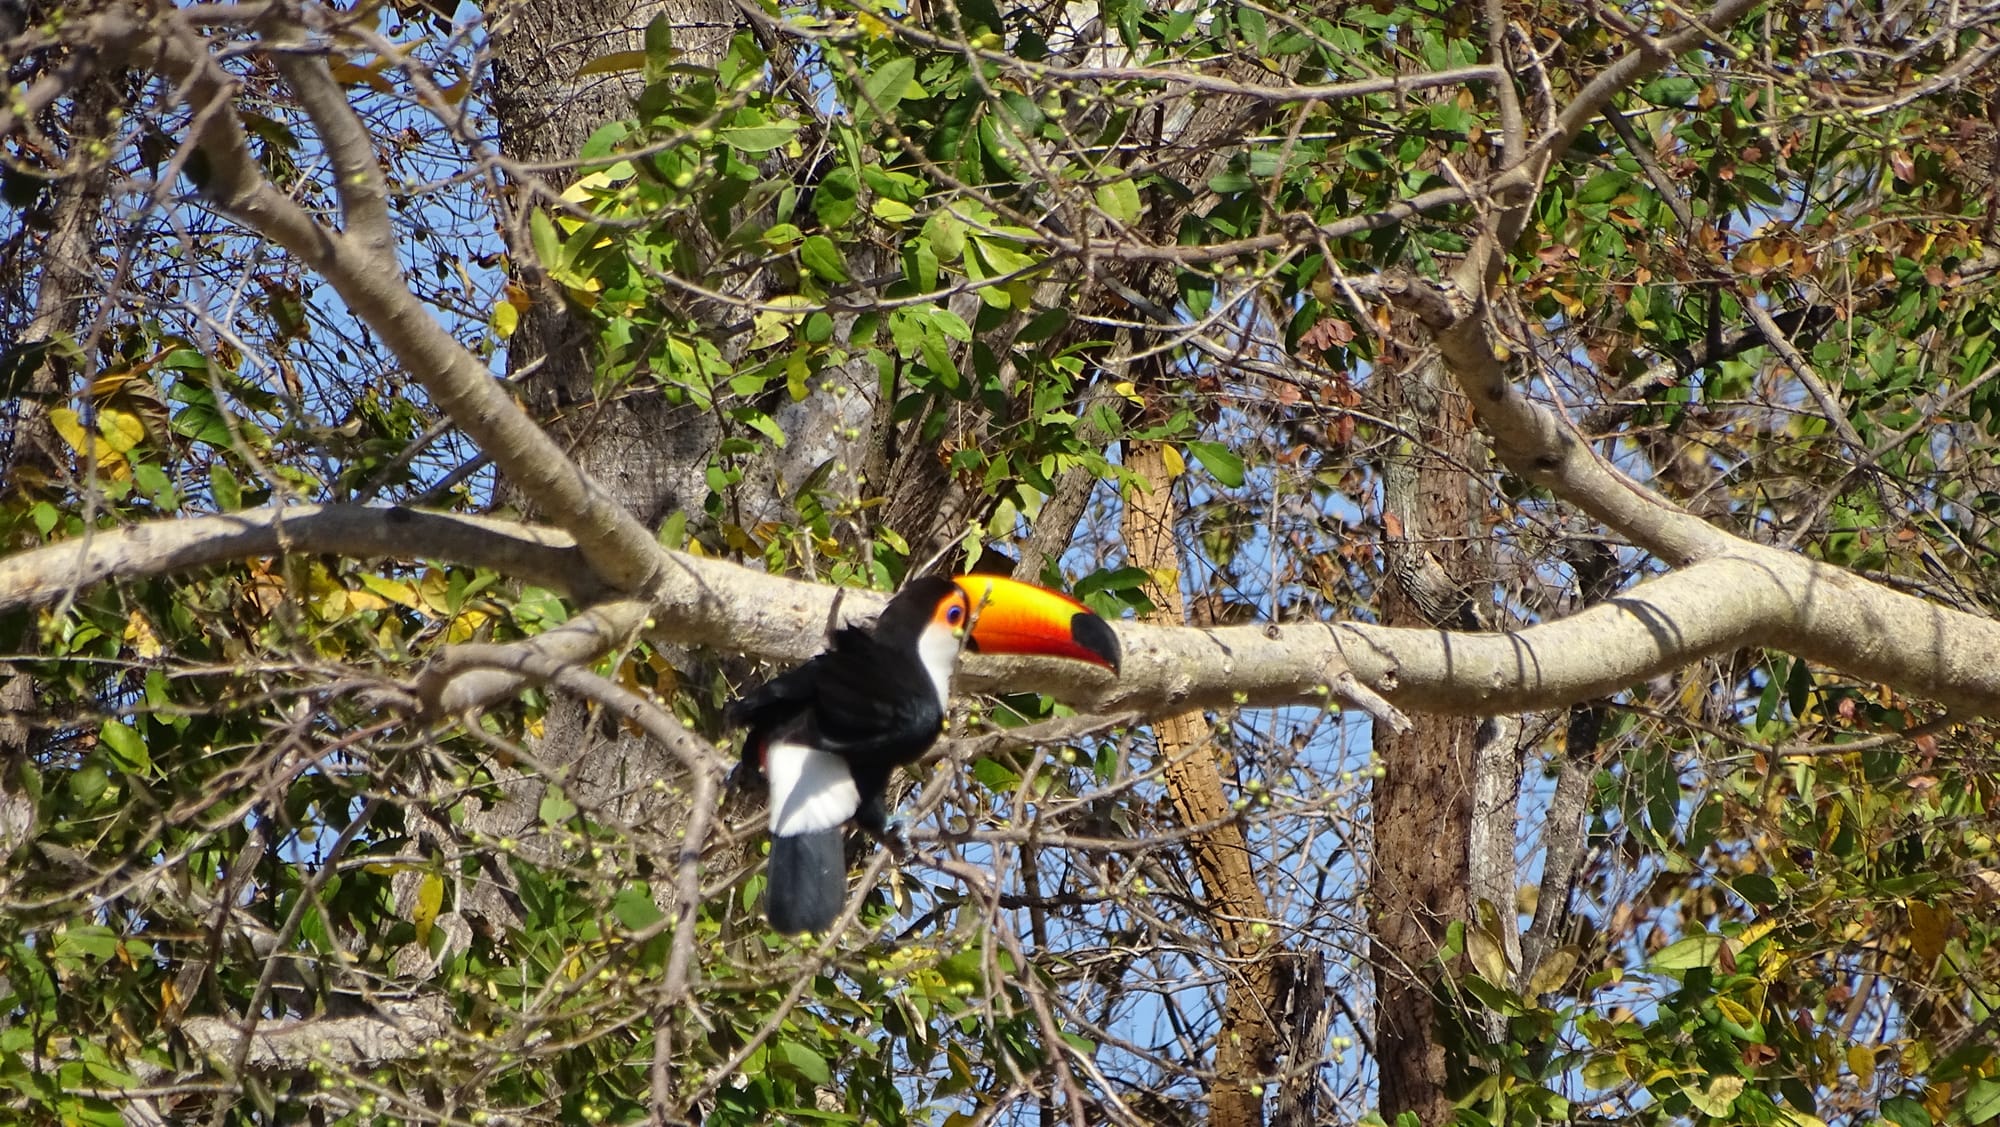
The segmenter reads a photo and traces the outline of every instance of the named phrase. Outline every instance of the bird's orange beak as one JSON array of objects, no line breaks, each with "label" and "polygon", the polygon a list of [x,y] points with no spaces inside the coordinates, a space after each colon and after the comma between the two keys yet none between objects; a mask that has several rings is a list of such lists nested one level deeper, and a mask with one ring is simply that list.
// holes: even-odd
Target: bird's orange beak
[{"label": "bird's orange beak", "polygon": [[1118,672],[1121,654],[1118,638],[1106,621],[1069,595],[995,575],[959,575],[952,580],[970,599],[973,618],[969,636],[970,648],[983,653],[1065,657],[1102,666]]}]

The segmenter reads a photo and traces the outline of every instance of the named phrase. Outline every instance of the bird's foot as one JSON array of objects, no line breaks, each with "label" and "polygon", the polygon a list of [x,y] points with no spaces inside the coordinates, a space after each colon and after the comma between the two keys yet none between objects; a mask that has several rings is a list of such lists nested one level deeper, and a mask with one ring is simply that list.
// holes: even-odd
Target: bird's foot
[{"label": "bird's foot", "polygon": [[898,818],[885,821],[876,836],[878,840],[891,854],[898,864],[906,864],[910,859],[913,852],[904,821]]},{"label": "bird's foot", "polygon": [[725,778],[725,789],[735,792],[754,792],[762,789],[766,784],[763,774],[747,761],[739,761],[731,770]]}]

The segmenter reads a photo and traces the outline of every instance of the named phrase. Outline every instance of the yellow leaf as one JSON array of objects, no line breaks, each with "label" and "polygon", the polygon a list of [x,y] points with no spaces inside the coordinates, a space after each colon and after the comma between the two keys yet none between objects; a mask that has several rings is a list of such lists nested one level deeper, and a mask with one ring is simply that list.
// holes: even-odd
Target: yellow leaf
[{"label": "yellow leaf", "polygon": [[1536,997],[1552,993],[1560,988],[1578,962],[1578,948],[1573,945],[1567,945],[1548,953],[1536,968],[1529,985],[1529,996]]},{"label": "yellow leaf", "polygon": [[1724,1117],[1729,1113],[1736,1099],[1746,1087],[1745,1079],[1739,1076],[1719,1075],[1711,1078],[1705,1088],[1697,1090],[1690,1085],[1682,1089],[1697,1109],[1712,1117]]},{"label": "yellow leaf", "polygon": [[647,59],[645,51],[618,51],[598,56],[590,60],[577,69],[574,76],[579,78],[592,75],[637,72],[644,69]]},{"label": "yellow leaf", "polygon": [[1176,478],[1185,472],[1186,465],[1183,457],[1177,449],[1170,445],[1162,445],[1161,450],[1161,455],[1169,479]]},{"label": "yellow leaf", "polygon": [[434,924],[442,905],[444,890],[444,882],[440,876],[434,873],[425,875],[419,888],[413,916],[416,937],[418,944],[427,944]]},{"label": "yellow leaf", "polygon": [[1144,400],[1136,391],[1135,382],[1127,380],[1114,383],[1113,391],[1135,404],[1144,406]]},{"label": "yellow leaf", "polygon": [[363,574],[361,578],[362,586],[374,594],[393,603],[412,609],[421,609],[421,602],[409,583],[377,575]]},{"label": "yellow leaf", "polygon": [[519,310],[509,301],[503,300],[496,305],[493,311],[491,322],[495,333],[503,340],[511,338],[519,324]]},{"label": "yellow leaf", "polygon": [[347,610],[348,614],[363,613],[385,610],[391,605],[389,601],[370,591],[346,591]]},{"label": "yellow leaf", "polygon": [[1872,1089],[1875,1081],[1875,1054],[1872,1048],[1857,1044],[1848,1047],[1845,1054],[1848,1067],[1855,1077],[1860,1088],[1864,1090]]},{"label": "yellow leaf", "polygon": [[1476,970],[1487,982],[1504,987],[1508,982],[1508,960],[1499,938],[1480,927],[1470,927],[1465,933],[1467,952]]},{"label": "yellow leaf", "polygon": [[395,87],[385,78],[372,70],[345,63],[335,63],[329,67],[330,74],[336,82],[346,86],[364,85],[378,93],[393,96],[396,92]]},{"label": "yellow leaf", "polygon": [[159,656],[163,648],[157,636],[144,616],[135,609],[129,613],[124,633],[124,642],[131,646],[138,658],[149,659]]},{"label": "yellow leaf", "polygon": [[433,569],[424,572],[417,584],[412,589],[416,602],[412,604],[413,608],[440,614],[449,613],[449,579],[442,570]]},{"label": "yellow leaf", "polygon": [[863,32],[871,38],[878,39],[886,38],[890,33],[889,25],[882,19],[870,13],[864,11],[857,13],[856,20]]},{"label": "yellow leaf", "polygon": [[461,644],[474,640],[478,631],[488,620],[489,616],[479,610],[467,609],[452,619],[448,625],[446,633],[447,641],[452,644]]},{"label": "yellow leaf", "polygon": [[1756,1017],[1748,1008],[1733,999],[1719,996],[1716,1000],[1717,1007],[1729,1020],[1744,1028],[1748,1029],[1756,1023]]},{"label": "yellow leaf", "polygon": [[1945,913],[1927,904],[1917,901],[1908,901],[1907,908],[1911,925],[1910,943],[1913,951],[1926,962],[1934,960],[1944,951],[1949,928],[1949,920]]},{"label": "yellow leaf", "polygon": [[50,424],[72,450],[79,454],[84,454],[93,444],[89,439],[76,411],[65,406],[49,411],[48,416]]},{"label": "yellow leaf", "polygon": [[797,318],[789,314],[766,310],[753,315],[754,332],[746,347],[752,350],[759,350],[787,341],[792,335],[792,327]]}]

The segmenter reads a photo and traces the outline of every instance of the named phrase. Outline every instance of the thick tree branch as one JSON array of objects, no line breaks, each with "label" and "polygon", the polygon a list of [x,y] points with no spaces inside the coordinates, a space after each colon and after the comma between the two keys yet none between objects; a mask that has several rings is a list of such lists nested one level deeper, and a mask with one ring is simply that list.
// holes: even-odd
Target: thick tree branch
[{"label": "thick tree branch", "polygon": [[[1355,622],[1195,628],[1118,624],[1126,661],[1118,679],[1073,662],[970,656],[958,682],[966,691],[1041,691],[1099,712],[1130,711],[1154,717],[1185,709],[1323,702],[1344,673],[1405,709],[1489,715],[1557,707],[1605,696],[1708,655],[1744,646],[1781,648],[1863,680],[1888,683],[1970,714],[2000,715],[2000,623],[1896,592],[1832,566],[1713,533],[1731,548],[1564,619],[1500,634],[1383,627]],[[123,577],[152,576],[285,550],[437,559],[491,566],[558,588],[567,578],[582,599],[604,590],[580,571],[560,534],[487,520],[402,510],[303,506],[143,524],[0,559],[0,610],[51,604],[90,584]],[[730,562],[662,551],[665,562],[647,631],[658,638],[781,662],[799,662],[819,651],[837,588],[762,573]],[[645,621],[647,604],[627,600],[605,605],[567,625],[563,649],[583,661],[606,651]],[[512,690],[501,671],[463,675],[503,679],[479,687],[457,682],[434,699],[449,712]],[[840,591],[842,617],[858,621],[880,611],[883,595],[847,589]]]},{"label": "thick tree branch", "polygon": [[303,27],[285,26],[271,37],[275,65],[292,87],[320,135],[333,169],[335,186],[346,223],[346,237],[362,240],[377,254],[395,254],[395,234],[388,219],[387,190],[371,136],[355,114],[344,91],[335,83],[323,58],[308,41]]},{"label": "thick tree branch", "polygon": [[[434,403],[482,447],[511,481],[576,537],[581,556],[606,583],[626,592],[644,589],[659,564],[651,534],[571,462],[559,445],[521,409],[483,363],[441,326],[408,288],[393,248],[371,238],[353,238],[313,221],[268,183],[250,151],[240,120],[229,103],[235,92],[234,79],[215,62],[197,36],[164,14],[157,30],[117,11],[82,20],[76,46],[100,51],[124,64],[149,66],[181,85],[183,97],[196,114],[195,145],[207,165],[201,190],[238,221],[278,243],[334,286],[353,314],[367,324],[427,390]],[[349,221],[371,226],[372,204],[365,189],[354,199],[361,211]],[[337,119],[320,125],[332,142],[353,132]],[[324,60],[293,59],[289,65],[324,69]],[[318,112],[352,117],[353,109],[325,105]]]},{"label": "thick tree branch", "polygon": [[1585,436],[1560,416],[1528,398],[1511,382],[1518,356],[1514,346],[1500,342],[1483,298],[1458,286],[1436,287],[1409,278],[1381,288],[1413,312],[1434,332],[1451,373],[1474,404],[1479,424],[1493,440],[1495,452],[1509,468],[1533,484],[1542,485],[1669,562],[1683,563],[1722,551],[1731,538],[1614,469],[1592,450]]},{"label": "thick tree branch", "polygon": [[178,1029],[199,1054],[218,1061],[234,1059],[240,1066],[258,1070],[303,1068],[317,1062],[344,1068],[366,1067],[385,1061],[408,1059],[423,1053],[432,1042],[451,1033],[458,1025],[447,1002],[438,998],[418,998],[407,1000],[381,1000],[369,1014],[341,1017],[319,1017],[259,1024],[251,1030],[227,1019],[205,1016],[186,1019]]},{"label": "thick tree branch", "polygon": [[493,569],[589,602],[609,592],[589,574],[567,533],[488,518],[393,507],[301,505],[267,507],[220,515],[148,522],[88,535],[0,559],[0,611],[52,604],[105,581],[157,577],[233,561],[298,552],[360,558],[434,559]]}]

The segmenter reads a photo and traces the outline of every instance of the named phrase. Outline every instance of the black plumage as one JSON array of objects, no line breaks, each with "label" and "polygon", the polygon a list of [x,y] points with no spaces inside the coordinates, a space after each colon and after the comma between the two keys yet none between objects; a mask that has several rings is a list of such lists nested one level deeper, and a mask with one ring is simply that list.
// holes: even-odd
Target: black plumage
[{"label": "black plumage", "polygon": [[[842,814],[832,825],[789,834],[779,828],[783,813],[774,811],[772,852],[767,880],[766,909],[773,927],[786,932],[823,930],[832,924],[846,898],[845,863],[841,825],[850,817],[877,838],[891,837],[884,797],[892,770],[919,759],[936,741],[944,720],[944,687],[922,659],[920,641],[949,599],[964,607],[965,595],[947,579],[928,577],[914,580],[892,600],[872,628],[846,626],[835,632],[830,649],[735,701],[728,710],[729,722],[747,728],[741,772],[750,778],[765,778],[769,750],[776,744],[798,745],[835,756],[853,782],[853,800],[828,794],[825,775],[812,777],[829,806]],[[773,793],[774,804],[792,797]]]}]

